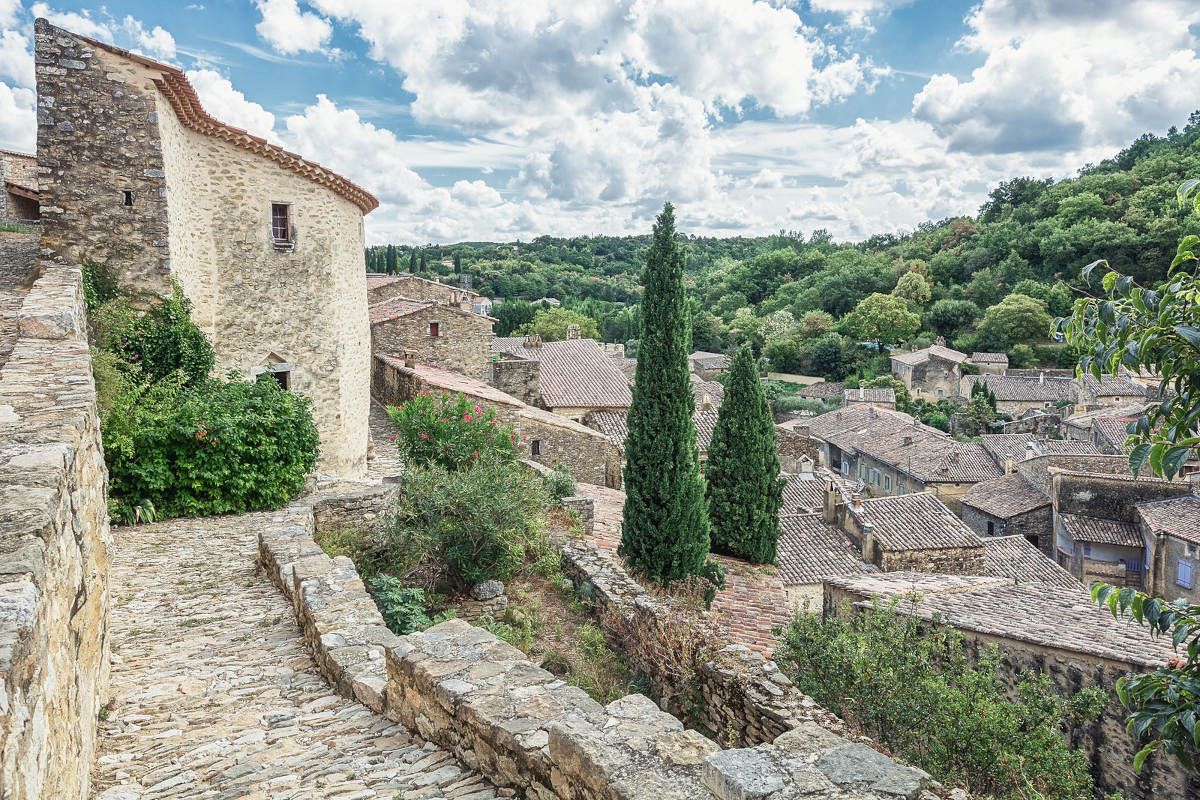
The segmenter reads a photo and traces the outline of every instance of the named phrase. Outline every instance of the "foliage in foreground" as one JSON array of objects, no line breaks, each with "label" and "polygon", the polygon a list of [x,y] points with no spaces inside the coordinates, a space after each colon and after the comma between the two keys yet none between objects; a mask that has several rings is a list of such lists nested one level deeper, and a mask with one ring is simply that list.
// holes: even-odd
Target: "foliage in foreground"
[{"label": "foliage in foreground", "polygon": [[447,393],[433,394],[424,389],[420,394],[399,406],[386,409],[397,427],[396,443],[405,462],[416,467],[437,467],[448,470],[464,469],[480,460],[495,460],[507,463],[516,462],[518,449],[515,434],[510,426],[501,425],[496,418],[494,409],[475,405],[461,393],[452,396]]},{"label": "foliage in foreground", "polygon": [[300,491],[316,461],[319,441],[307,398],[281,389],[268,375],[251,382],[232,376],[225,382],[208,377],[214,358],[210,343],[189,317],[190,303],[176,284],[171,297],[139,296],[136,300],[121,292],[110,269],[89,265],[84,268],[84,288],[95,342],[93,365],[109,485],[109,515],[121,522],[149,521],[157,517],[192,516],[239,512],[280,507]]},{"label": "foliage in foreground", "polygon": [[[1097,267],[1104,267],[1103,296],[1078,299],[1070,317],[1055,321],[1068,342],[1084,349],[1077,370],[1101,379],[1104,374],[1117,375],[1123,369],[1161,375],[1159,390],[1166,399],[1151,406],[1128,428],[1129,466],[1135,476],[1147,461],[1155,474],[1170,479],[1178,473],[1200,444],[1200,255],[1200,236],[1188,235],[1181,240],[1163,283],[1150,287],[1140,285],[1132,276],[1119,273],[1105,260],[1094,261],[1082,270],[1086,281]],[[1189,180],[1180,187],[1177,198],[1181,208],[1189,204],[1200,214],[1200,180]]]},{"label": "foliage in foreground", "polygon": [[1151,597],[1140,591],[1128,587],[1119,589],[1105,583],[1094,583],[1091,589],[1093,601],[1108,608],[1117,620],[1127,616],[1148,628],[1153,636],[1170,636],[1174,647],[1184,646],[1185,656],[1151,673],[1126,676],[1117,680],[1117,692],[1121,701],[1130,711],[1127,720],[1127,732],[1139,738],[1147,736],[1150,740],[1135,756],[1133,764],[1136,771],[1140,772],[1147,757],[1160,748],[1166,753],[1174,756],[1191,772],[1200,768],[1196,753],[1200,750],[1200,727],[1197,723],[1200,712],[1200,606],[1192,605],[1181,599],[1171,602]]},{"label": "foliage in foreground", "polygon": [[895,603],[844,619],[799,613],[786,631],[774,656],[799,689],[912,763],[928,771],[941,781],[964,786],[972,795],[1018,799],[1075,800],[1092,794],[1093,786],[1086,754],[1068,747],[1062,731],[1097,716],[1109,700],[1103,691],[1092,687],[1066,699],[1057,696],[1045,674],[1026,675],[1017,688],[1018,702],[1007,700],[996,672],[1002,666],[995,648],[987,649],[972,667],[960,633],[951,628],[923,623],[910,615],[897,613]]},{"label": "foliage in foreground", "polygon": [[695,426],[693,422],[694,404],[688,365],[691,339],[685,308],[683,277],[684,257],[676,237],[673,207],[668,203],[657,219],[644,275],[645,293],[642,306],[642,326],[632,404],[627,417],[629,433],[626,446],[624,524],[619,552],[633,570],[659,582],[670,582],[705,573],[710,543],[704,480],[700,472]]},{"label": "foliage in foreground", "polygon": [[709,451],[706,473],[712,544],[714,551],[748,559],[753,563],[774,563],[779,532],[778,512],[782,502],[782,484],[779,478],[780,466],[775,444],[775,426],[749,345],[742,347],[733,357],[726,395],[720,408]]},{"label": "foliage in foreground", "polygon": [[431,559],[446,570],[446,575],[456,586],[465,587],[489,580],[508,580],[525,561],[527,549],[541,529],[543,512],[549,501],[539,476],[517,466],[490,459],[482,459],[467,468],[453,471],[438,466],[407,469],[403,476],[399,496],[386,524],[382,545],[384,570],[401,578],[428,567]]}]

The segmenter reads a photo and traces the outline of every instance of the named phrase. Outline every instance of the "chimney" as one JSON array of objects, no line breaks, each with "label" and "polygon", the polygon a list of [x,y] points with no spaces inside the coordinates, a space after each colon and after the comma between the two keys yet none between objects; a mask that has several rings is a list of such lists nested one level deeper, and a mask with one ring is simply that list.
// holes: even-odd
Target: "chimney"
[{"label": "chimney", "polygon": [[581,339],[581,328],[579,324],[572,323],[567,325],[566,332],[566,338],[569,340]]},{"label": "chimney", "polygon": [[856,492],[852,494],[851,500],[854,510],[862,510],[862,502],[860,494]]},{"label": "chimney", "polygon": [[404,364],[405,368],[415,368],[415,362],[416,350],[406,348],[403,350]]},{"label": "chimney", "polygon": [[711,396],[703,393],[699,408],[702,410],[711,410],[713,407]]},{"label": "chimney", "polygon": [[867,406],[868,416],[869,419],[875,419],[875,407],[872,405]]},{"label": "chimney", "polygon": [[909,447],[907,446],[912,446],[913,442],[913,438],[911,434],[906,434],[903,438],[903,442],[904,446]]},{"label": "chimney", "polygon": [[1028,442],[1026,446],[1025,453],[1025,461],[1036,457],[1037,454],[1034,446],[1033,442]]},{"label": "chimney", "polygon": [[859,395],[859,402],[865,401],[865,389],[861,387],[858,389]]},{"label": "chimney", "polygon": [[1039,372],[1039,384],[1044,385],[1045,383],[1045,375],[1044,371],[1040,371],[1042,372]]},{"label": "chimney", "polygon": [[540,334],[532,333],[526,336],[523,345],[525,348],[534,349],[542,347],[542,340]]},{"label": "chimney", "polygon": [[1004,462],[1004,475],[1011,475],[1014,470],[1014,462],[1011,456],[1006,458]]},{"label": "chimney", "polygon": [[936,339],[934,344],[938,346],[942,346],[942,347],[946,346],[946,340],[944,336],[938,336]]},{"label": "chimney", "polygon": [[960,451],[955,450],[950,453],[950,462],[954,464],[958,464],[960,460]]},{"label": "chimney", "polygon": [[825,489],[822,513],[822,518],[825,523],[829,525],[837,525],[837,516],[836,505],[839,494],[834,481],[831,479],[826,482]]}]

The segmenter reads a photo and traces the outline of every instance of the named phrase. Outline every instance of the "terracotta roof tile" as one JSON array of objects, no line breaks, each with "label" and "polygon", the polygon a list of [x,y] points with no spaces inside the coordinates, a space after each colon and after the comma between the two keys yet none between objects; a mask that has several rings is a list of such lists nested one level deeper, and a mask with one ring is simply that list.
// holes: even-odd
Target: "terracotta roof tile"
[{"label": "terracotta roof tile", "polygon": [[1010,458],[1015,462],[1023,461],[1026,457],[1027,449],[1030,444],[1034,444],[1036,456],[1037,438],[1032,434],[986,434],[980,437],[979,443],[990,454],[997,465],[1003,467],[1006,460]]},{"label": "terracotta roof tile", "polygon": [[412,367],[406,367],[403,358],[385,354],[376,354],[376,358],[381,360],[402,372],[422,379],[432,387],[479,397],[494,403],[520,408],[526,406],[521,401],[481,381],[468,377],[457,372],[432,365],[418,362]]},{"label": "terracotta roof tile", "polygon": [[410,298],[396,297],[368,307],[369,320],[371,325],[405,316],[426,308],[435,306],[435,302],[409,299]]},{"label": "terracotta roof tile", "polygon": [[884,551],[900,551],[979,547],[981,543],[979,537],[934,496],[926,491],[903,495],[867,499],[862,501],[862,508],[850,510],[863,523],[872,524],[876,542]]},{"label": "terracotta roof tile", "polygon": [[512,345],[492,343],[493,352],[505,352],[540,362],[539,387],[543,402],[551,408],[628,408],[633,400],[627,379],[594,339],[577,339],[545,343],[539,347],[525,348],[523,338],[509,338],[508,342],[517,342]]},{"label": "terracotta roof tile", "polygon": [[1050,499],[1018,473],[974,484],[960,499],[963,505],[972,507],[988,515],[1002,519],[1009,519],[1050,505]]},{"label": "terracotta roof tile", "polygon": [[1136,421],[1137,417],[1097,417],[1092,420],[1091,429],[1101,440],[1106,442],[1119,452],[1125,452],[1125,442],[1128,435],[1127,426],[1130,422]]},{"label": "terracotta roof tile", "polygon": [[[628,435],[626,411],[602,409],[588,413],[587,420],[591,426],[602,433],[623,452],[625,441]],[[693,422],[696,428],[698,447],[703,454],[709,449],[719,412],[715,409],[704,410],[698,409],[693,415]]]},{"label": "terracotta roof tile", "polygon": [[805,475],[792,475],[788,477],[783,489],[783,501],[780,514],[792,515],[812,513],[823,508],[826,481],[811,474]]},{"label": "terracotta roof tile", "polygon": [[967,376],[969,383],[983,382],[996,395],[996,399],[1001,402],[1048,402],[1052,403],[1073,398],[1076,390],[1076,383],[1070,378],[1032,377],[984,374]]},{"label": "terracotta roof tile", "polygon": [[1136,506],[1139,515],[1152,533],[1164,532],[1170,536],[1196,544],[1200,544],[1200,497],[1188,495],[1176,498],[1140,504]]},{"label": "terracotta roof tile", "polygon": [[876,403],[887,403],[894,404],[896,399],[894,389],[890,388],[860,388],[856,389],[844,389],[843,394],[844,403],[848,404],[857,402]]},{"label": "terracotta roof tile", "polygon": [[777,547],[776,565],[784,585],[803,585],[819,583],[832,576],[865,572],[871,569],[861,561],[859,553],[841,531],[824,523],[818,514],[780,516],[781,533]]},{"label": "terracotta roof tile", "polygon": [[970,362],[981,364],[1001,364],[1006,365],[1010,362],[1007,355],[1003,353],[985,352],[976,351],[972,353],[969,359]]},{"label": "terracotta roof tile", "polygon": [[417,281],[446,289],[451,289],[466,295],[473,300],[484,297],[473,291],[408,273],[398,273],[390,275],[379,273],[367,273],[367,286],[369,290],[377,288],[401,281]]},{"label": "terracotta roof tile", "polygon": [[1136,397],[1145,395],[1145,389],[1133,383],[1124,377],[1116,377],[1106,374],[1102,380],[1098,380],[1091,373],[1085,373],[1082,377],[1084,387],[1092,394],[1098,396],[1125,396]]},{"label": "terracotta roof tile", "polygon": [[730,356],[726,354],[714,353],[703,351],[695,351],[689,355],[690,361],[703,369],[728,369],[731,364],[731,360]]},{"label": "terracotta roof tile", "polygon": [[1125,522],[1084,516],[1075,514],[1059,513],[1058,517],[1066,531],[1074,541],[1130,547],[1143,547],[1145,543],[1136,525]]},{"label": "terracotta roof tile", "polygon": [[1040,583],[1078,590],[1083,588],[1082,583],[1036,547],[1021,534],[1016,535],[984,538],[985,570],[989,575],[1012,578],[1018,583]]},{"label": "terracotta roof tile", "polygon": [[805,387],[798,392],[799,396],[807,398],[822,399],[833,397],[841,397],[844,390],[844,383],[840,382],[822,382],[811,384]]},{"label": "terracotta roof tile", "polygon": [[961,629],[1065,651],[1075,652],[1148,668],[1159,667],[1175,654],[1168,639],[1153,639],[1145,628],[1112,617],[1110,613],[1092,604],[1085,589],[1035,583],[1013,585],[1007,579],[901,572],[838,576],[827,580],[827,584],[862,595],[899,598],[915,588],[922,596],[915,607],[902,600],[896,607],[897,612],[911,614],[924,619],[932,619],[935,614],[950,625]]},{"label": "terracotta roof tile", "polygon": [[968,359],[967,354],[939,345],[934,345],[921,350],[897,354],[891,353],[891,359],[909,365],[915,365],[923,363],[933,358],[937,358],[955,363],[960,363]]},{"label": "terracotta roof tile", "polygon": [[1048,439],[1040,444],[1047,453],[1055,455],[1096,455],[1101,454],[1099,449],[1090,441],[1060,439],[1062,440]]}]

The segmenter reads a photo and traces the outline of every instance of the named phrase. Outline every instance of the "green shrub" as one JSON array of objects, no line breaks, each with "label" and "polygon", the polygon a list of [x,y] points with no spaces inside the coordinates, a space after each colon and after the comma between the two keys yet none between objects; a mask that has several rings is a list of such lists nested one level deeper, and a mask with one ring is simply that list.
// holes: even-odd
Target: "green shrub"
[{"label": "green shrub", "polygon": [[119,288],[116,272],[106,264],[97,264],[86,262],[82,266],[82,283],[85,300],[89,313],[111,300],[121,296],[122,292]]},{"label": "green shrub", "polygon": [[576,629],[576,665],[566,677],[568,683],[584,690],[598,703],[607,704],[630,693],[629,670],[626,661],[610,648],[601,629],[594,622],[586,621]]},{"label": "green shrub", "polygon": [[306,397],[282,390],[269,376],[256,381],[233,380],[226,382],[207,380],[187,388],[178,376],[144,386],[128,380],[120,385],[118,395],[105,398],[111,409],[102,416],[102,432],[109,471],[109,492],[119,511],[150,499],[160,516],[196,516],[277,508],[298,494],[316,461],[319,441]]},{"label": "green shrub", "polygon": [[525,561],[526,549],[540,531],[542,512],[549,502],[539,477],[517,466],[488,458],[456,472],[439,466],[408,469],[403,475],[400,493],[385,529],[384,546],[389,572],[402,575],[426,554],[431,554],[444,564],[451,580],[466,587],[488,580],[508,580]]},{"label": "green shrub", "polygon": [[942,782],[960,784],[975,796],[1064,800],[1091,796],[1093,786],[1086,754],[1068,747],[1063,730],[1098,715],[1109,700],[1101,689],[1087,689],[1066,700],[1055,694],[1045,674],[1027,674],[1016,688],[1017,701],[1008,700],[997,674],[1001,661],[994,646],[986,650],[972,667],[960,633],[951,628],[923,623],[909,615],[895,613],[894,604],[844,619],[801,613],[793,619],[774,657],[799,689]]},{"label": "green shrub", "polygon": [[564,498],[574,495],[577,487],[576,481],[562,464],[557,464],[552,472],[543,475],[543,481],[546,491],[554,502],[559,505]]},{"label": "green shrub", "polygon": [[[206,380],[214,364],[214,353],[205,335],[190,319],[191,304],[178,284],[173,282],[172,297],[152,299],[146,308],[139,308],[133,299],[121,296],[110,299],[97,307],[90,307],[89,315],[97,346],[114,354],[128,364],[139,369],[143,380],[154,382],[165,378],[181,370],[187,384],[193,384]],[[108,290],[103,287],[94,287],[92,291],[101,296]]]},{"label": "green shrub", "polygon": [[405,588],[398,579],[389,575],[379,575],[369,580],[368,585],[376,605],[389,629],[398,635],[405,635],[414,631],[424,630],[435,623],[427,613],[427,599],[422,588]]},{"label": "green shrub", "polygon": [[388,412],[398,428],[396,441],[401,454],[407,463],[419,467],[439,467],[450,470],[464,469],[481,460],[516,462],[518,451],[515,434],[510,426],[501,425],[492,408],[485,409],[474,404],[460,393],[453,397],[446,393],[434,396],[424,389],[421,394],[398,407],[389,407]]}]

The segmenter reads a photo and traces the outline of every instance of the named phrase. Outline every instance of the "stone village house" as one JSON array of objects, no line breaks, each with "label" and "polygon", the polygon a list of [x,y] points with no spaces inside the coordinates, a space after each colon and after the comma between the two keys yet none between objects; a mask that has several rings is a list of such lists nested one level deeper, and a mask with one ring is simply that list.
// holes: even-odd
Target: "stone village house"
[{"label": "stone village house", "polygon": [[362,269],[363,216],[378,205],[374,197],[345,178],[251,134],[218,121],[205,112],[181,70],[65,31],[39,19],[35,27],[38,103],[38,159],[44,248],[63,263],[108,262],[126,287],[169,293],[171,278],[177,280],[193,304],[193,318],[209,337],[216,353],[216,375],[232,369],[246,377],[272,372],[282,385],[311,397],[314,421],[321,435],[319,470],[352,477],[364,473],[368,446],[370,346],[365,277]]},{"label": "stone village house", "polygon": [[932,400],[957,396],[962,372],[962,364],[968,360],[968,355],[945,346],[943,338],[939,337],[938,343],[918,351],[891,354],[892,374],[908,388],[913,398]]},{"label": "stone village house", "polygon": [[[596,340],[579,338],[578,326],[569,326],[568,340],[544,343],[539,336],[496,338],[491,341],[490,350],[497,357],[493,362],[493,384],[519,397],[528,391],[524,385],[531,380],[537,385],[537,405],[581,423],[589,412],[604,410],[627,412],[632,402],[632,395],[626,377]],[[522,384],[521,388],[514,389],[513,384]]]},{"label": "stone village house", "polygon": [[39,219],[39,204],[37,156],[0,149],[0,220],[35,221]]},{"label": "stone village house", "polygon": [[487,299],[471,290],[453,286],[407,273],[388,275],[376,273],[368,273],[366,277],[369,305],[374,305],[385,300],[401,297],[410,299],[434,302],[458,307],[467,311],[473,311],[475,304]]},{"label": "stone village house", "polygon": [[492,370],[489,348],[495,319],[435,301],[395,297],[372,305],[368,309],[371,328],[371,348],[373,356],[381,353],[402,354],[407,350],[414,350],[418,360],[452,370],[482,381],[490,380]]}]

